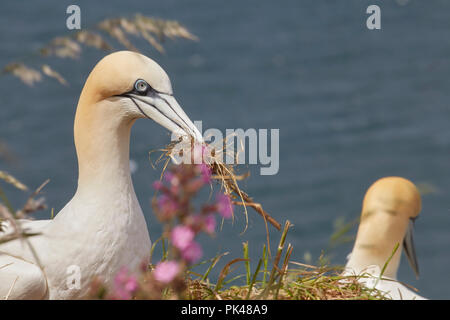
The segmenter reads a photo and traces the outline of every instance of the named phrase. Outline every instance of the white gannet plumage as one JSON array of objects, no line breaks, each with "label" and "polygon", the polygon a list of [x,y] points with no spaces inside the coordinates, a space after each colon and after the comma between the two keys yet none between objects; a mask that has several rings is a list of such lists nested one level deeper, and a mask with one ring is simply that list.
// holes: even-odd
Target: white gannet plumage
[{"label": "white gannet plumage", "polygon": [[[371,288],[375,288],[382,292],[391,299],[398,300],[425,299],[397,281],[397,272],[400,262],[401,254],[404,249],[409,262],[415,273],[418,277],[418,265],[413,240],[413,223],[421,210],[421,199],[420,194],[415,185],[409,180],[399,177],[388,177],[377,180],[368,190],[364,198],[359,228],[352,252],[349,256],[344,273],[346,275],[357,275],[360,282]],[[398,244],[398,249],[392,254]],[[381,272],[386,265],[385,272]]]},{"label": "white gannet plumage", "polygon": [[[129,151],[130,129],[137,118],[150,118],[176,134],[193,136],[197,141],[202,141],[200,133],[175,100],[169,78],[165,72],[156,62],[136,52],[121,51],[110,54],[97,63],[87,79],[79,99],[74,124],[74,138],[79,166],[78,186],[75,194],[53,220],[23,221],[18,222],[22,229],[39,235],[7,242],[0,245],[0,298],[19,299],[77,299],[86,294],[93,277],[100,277],[108,285],[121,267],[126,266],[133,271],[149,258],[151,244],[144,216],[135,194],[130,174]],[[79,287],[69,283],[72,265],[79,269]],[[11,226],[5,225],[2,232],[11,232]]]}]

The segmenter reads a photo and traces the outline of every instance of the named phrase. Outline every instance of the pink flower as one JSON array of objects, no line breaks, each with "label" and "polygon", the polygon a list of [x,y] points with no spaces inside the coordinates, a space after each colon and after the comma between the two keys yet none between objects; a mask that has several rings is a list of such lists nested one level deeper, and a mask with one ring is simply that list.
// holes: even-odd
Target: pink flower
[{"label": "pink flower", "polygon": [[134,277],[130,277],[126,283],[125,285],[125,289],[129,292],[133,292],[137,290],[138,288],[138,283],[136,278]]},{"label": "pink flower", "polygon": [[162,182],[158,180],[159,181],[155,181],[153,184],[153,188],[156,190],[161,190],[163,186],[163,183]]},{"label": "pink flower", "polygon": [[123,267],[117,274],[114,280],[114,290],[115,288],[114,294],[117,298],[126,300],[132,298],[132,294],[138,289],[139,285],[137,280],[135,276],[129,274],[127,267]]},{"label": "pink flower", "polygon": [[217,210],[222,217],[227,218],[231,218],[232,216],[233,211],[232,204],[231,200],[229,196],[221,193],[218,193],[216,197],[216,206]]},{"label": "pink flower", "polygon": [[173,186],[178,186],[179,184],[179,180],[177,176],[171,172],[169,171],[164,174],[164,179]]},{"label": "pink flower", "polygon": [[210,233],[214,233],[216,225],[216,220],[215,218],[211,213],[204,218],[204,224],[206,232]]},{"label": "pink flower", "polygon": [[165,284],[169,283],[177,276],[180,271],[180,267],[178,263],[174,261],[164,261],[166,262],[162,262],[158,263],[153,272],[154,278],[158,281]]},{"label": "pink flower", "polygon": [[211,179],[211,170],[209,166],[207,164],[203,163],[199,165],[202,181],[205,183],[210,183]]},{"label": "pink flower", "polygon": [[187,262],[191,264],[196,262],[201,258],[203,253],[201,247],[197,242],[193,241],[192,241],[181,253],[183,259],[187,261]]},{"label": "pink flower", "polygon": [[193,240],[195,235],[194,231],[190,228],[186,226],[180,225],[174,228],[171,233],[171,240],[174,246],[180,250],[185,250]]},{"label": "pink flower", "polygon": [[175,213],[178,209],[178,204],[168,196],[165,194],[163,194],[158,197],[158,207],[161,212],[164,216],[170,216]]},{"label": "pink flower", "polygon": [[209,153],[208,147],[206,145],[197,143],[194,143],[193,148],[193,158],[194,164],[201,164],[205,162],[205,159],[207,155],[207,153]]},{"label": "pink flower", "polygon": [[187,184],[186,188],[186,192],[187,191],[191,193],[195,193],[199,191],[204,185],[205,183],[201,178],[199,179],[194,180]]}]

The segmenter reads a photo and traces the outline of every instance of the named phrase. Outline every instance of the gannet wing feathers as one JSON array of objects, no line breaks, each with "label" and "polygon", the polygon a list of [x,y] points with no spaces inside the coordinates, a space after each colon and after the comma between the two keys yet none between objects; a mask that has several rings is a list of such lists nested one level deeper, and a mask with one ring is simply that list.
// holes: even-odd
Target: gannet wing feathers
[{"label": "gannet wing feathers", "polygon": [[[20,228],[22,232],[29,234],[40,234],[43,230],[52,220],[33,220],[23,219],[19,219],[14,221]],[[10,221],[0,221],[0,238],[14,233],[16,229],[12,226]],[[0,251],[4,251],[3,248]]]},{"label": "gannet wing feathers", "polygon": [[376,286],[376,289],[384,293],[389,297],[394,300],[428,300],[409,289],[405,286],[396,280],[392,280],[386,279],[388,280],[379,280]]},{"label": "gannet wing feathers", "polygon": [[428,300],[421,296],[396,279],[380,275],[381,273],[381,268],[376,265],[370,265],[365,268],[360,274],[356,274],[351,268],[346,268],[343,273],[344,276],[357,276],[359,282],[369,289],[375,289],[379,291],[387,298],[395,300]]},{"label": "gannet wing feathers", "polygon": [[[23,253],[24,248],[19,238],[5,243],[0,250],[0,299],[42,299],[46,297],[47,293],[47,280],[45,274],[39,266],[23,257],[27,255]],[[31,234],[39,234],[43,229],[51,220],[42,220],[36,221],[32,220],[20,219],[15,221],[20,227],[22,231]],[[14,229],[9,221],[3,221],[1,227],[0,235],[4,236],[13,233]]]},{"label": "gannet wing feathers", "polygon": [[45,275],[41,269],[35,264],[10,255],[5,253],[0,252],[0,281],[2,285],[0,287],[0,299],[44,299],[47,295],[47,281]]}]

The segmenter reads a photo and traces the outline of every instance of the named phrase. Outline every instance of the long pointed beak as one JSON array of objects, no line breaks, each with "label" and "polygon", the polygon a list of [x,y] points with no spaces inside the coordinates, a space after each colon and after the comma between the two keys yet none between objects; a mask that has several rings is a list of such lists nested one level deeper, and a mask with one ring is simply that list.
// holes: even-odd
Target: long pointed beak
[{"label": "long pointed beak", "polygon": [[190,136],[199,142],[203,142],[203,138],[200,132],[186,114],[173,96],[161,93],[157,93],[149,97],[131,94],[127,95],[136,105],[141,112],[148,118],[152,119],[172,132],[180,136],[185,135]]},{"label": "long pointed beak", "polygon": [[408,227],[403,243],[403,247],[409,263],[414,272],[416,276],[416,278],[419,278],[419,270],[417,258],[413,239],[414,224],[414,220],[410,219]]},{"label": "long pointed beak", "polygon": [[158,94],[170,108],[172,112],[169,113],[174,117],[172,119],[178,123],[178,124],[184,128],[184,131],[190,135],[199,142],[203,142],[203,138],[202,135],[196,126],[192,122],[181,107],[173,96],[164,94]]}]

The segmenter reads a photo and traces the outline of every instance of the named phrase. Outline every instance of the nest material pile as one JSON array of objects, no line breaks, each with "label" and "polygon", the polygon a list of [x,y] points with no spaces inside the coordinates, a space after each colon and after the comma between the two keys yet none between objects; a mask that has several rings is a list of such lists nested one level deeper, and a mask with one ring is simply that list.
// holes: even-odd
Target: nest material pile
[{"label": "nest material pile", "polygon": [[[162,152],[160,156],[154,163],[164,162],[161,178],[171,159],[175,163],[182,163],[199,164],[203,163],[207,164],[211,171],[213,179],[218,181],[225,194],[229,196],[235,205],[243,206],[246,219],[246,229],[248,224],[248,216],[247,207],[250,207],[263,217],[267,227],[267,221],[280,232],[282,226],[268,213],[264,210],[261,204],[256,202],[245,192],[239,186],[238,181],[242,180],[248,177],[248,173],[240,175],[234,170],[235,164],[228,164],[223,161],[223,157],[226,152],[226,147],[218,148],[205,143],[200,144],[191,138],[181,137],[178,141],[173,141],[162,149],[151,151],[150,154],[156,151]],[[237,154],[233,154],[233,158],[237,159]],[[223,145],[226,146],[226,138]]]}]

